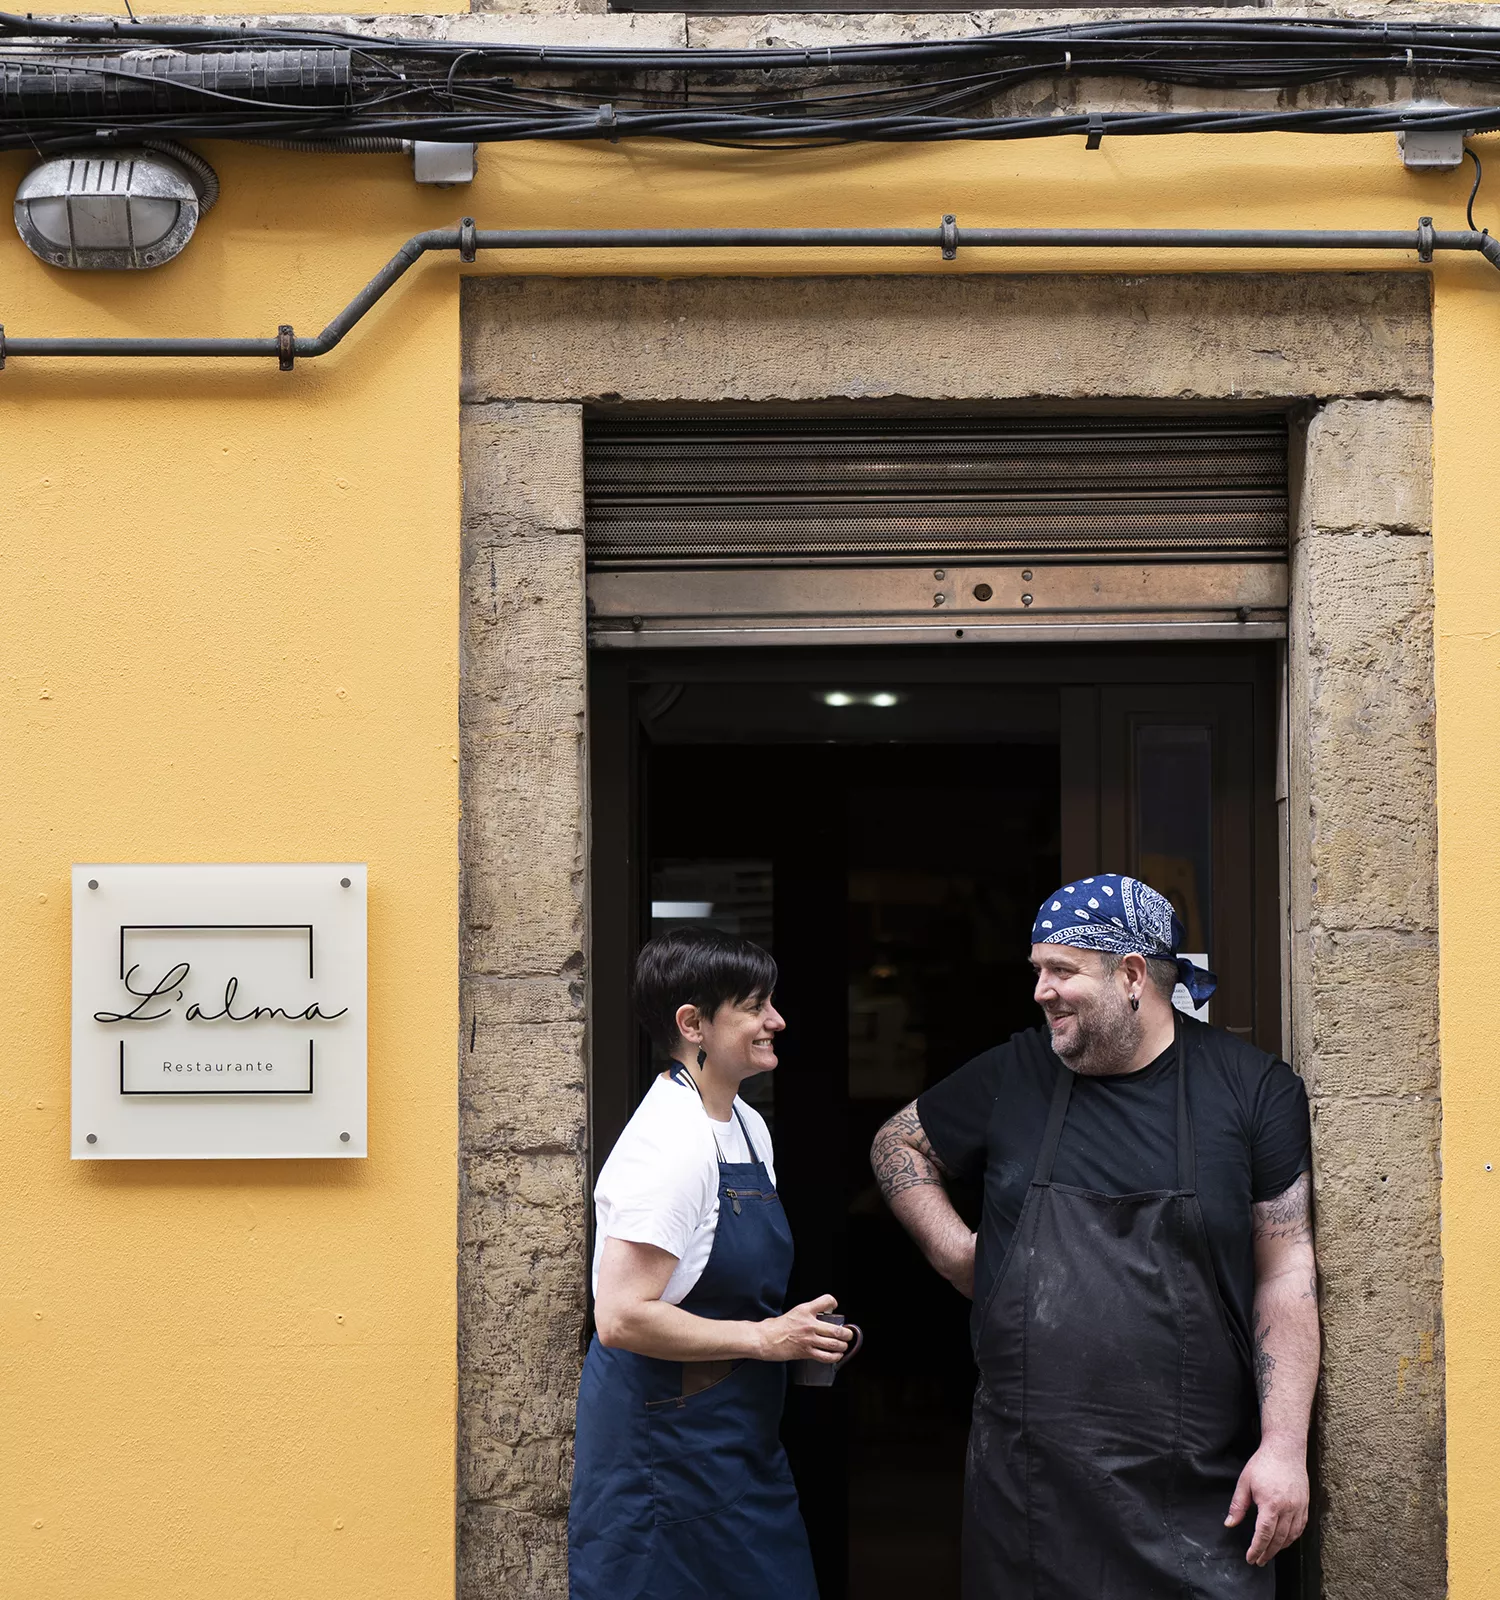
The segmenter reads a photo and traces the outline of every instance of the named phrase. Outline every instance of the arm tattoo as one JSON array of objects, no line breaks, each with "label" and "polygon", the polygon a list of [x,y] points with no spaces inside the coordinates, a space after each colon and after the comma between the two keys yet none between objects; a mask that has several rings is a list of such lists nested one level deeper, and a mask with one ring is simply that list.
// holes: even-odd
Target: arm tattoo
[{"label": "arm tattoo", "polygon": [[940,1185],[945,1170],[934,1152],[912,1103],[887,1121],[876,1136],[871,1153],[872,1167],[881,1191],[888,1202],[907,1189],[924,1185]]},{"label": "arm tattoo", "polygon": [[1257,1316],[1255,1326],[1254,1374],[1258,1397],[1263,1407],[1272,1387],[1272,1376],[1277,1365],[1276,1358],[1267,1347],[1267,1341],[1271,1330],[1268,1322]]},{"label": "arm tattoo", "polygon": [[1257,1242],[1270,1240],[1302,1243],[1311,1241],[1310,1202],[1310,1176],[1304,1172],[1280,1195],[1253,1205],[1253,1237]]}]

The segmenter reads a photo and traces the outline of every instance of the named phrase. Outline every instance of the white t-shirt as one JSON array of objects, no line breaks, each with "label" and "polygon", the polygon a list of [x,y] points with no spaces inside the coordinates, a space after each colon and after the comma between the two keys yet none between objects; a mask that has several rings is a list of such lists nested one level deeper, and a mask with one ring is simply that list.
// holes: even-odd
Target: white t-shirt
[{"label": "white t-shirt", "polygon": [[[701,1277],[713,1246],[719,1211],[719,1162],[764,1161],[774,1185],[772,1142],[763,1117],[739,1098],[728,1124],[711,1120],[695,1088],[658,1075],[602,1167],[595,1189],[596,1233],[593,1263],[594,1291],[606,1238],[651,1244],[669,1252],[679,1260],[660,1299],[679,1305]],[[742,1117],[755,1149],[748,1150],[738,1117]]]}]

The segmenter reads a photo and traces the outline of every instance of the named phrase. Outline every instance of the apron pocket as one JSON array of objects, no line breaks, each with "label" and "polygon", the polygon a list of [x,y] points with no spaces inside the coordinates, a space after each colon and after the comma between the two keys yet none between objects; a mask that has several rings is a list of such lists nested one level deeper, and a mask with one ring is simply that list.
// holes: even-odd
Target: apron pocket
[{"label": "apron pocket", "polygon": [[726,1377],[694,1394],[646,1404],[655,1525],[660,1527],[722,1512],[743,1497],[779,1447],[779,1425],[785,1375],[779,1366],[746,1359]]}]

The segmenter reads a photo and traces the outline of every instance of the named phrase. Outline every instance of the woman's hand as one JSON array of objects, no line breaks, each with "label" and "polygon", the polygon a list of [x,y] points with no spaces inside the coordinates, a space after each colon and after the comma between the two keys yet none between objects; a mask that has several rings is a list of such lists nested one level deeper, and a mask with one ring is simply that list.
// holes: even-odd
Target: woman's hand
[{"label": "woman's hand", "polygon": [[850,1329],[817,1321],[818,1314],[836,1309],[836,1299],[829,1294],[765,1321],[724,1321],[699,1315],[659,1299],[678,1260],[659,1247],[608,1237],[601,1259],[595,1306],[596,1333],[602,1346],[669,1361],[709,1361],[747,1359],[786,1361],[811,1358],[833,1364],[846,1352],[854,1333]]},{"label": "woman's hand", "polygon": [[807,1358],[834,1365],[845,1355],[854,1335],[850,1327],[818,1321],[820,1314],[834,1311],[838,1303],[833,1295],[824,1295],[814,1300],[794,1307],[782,1315],[755,1324],[760,1331],[762,1347],[758,1354],[760,1360],[785,1362]]}]

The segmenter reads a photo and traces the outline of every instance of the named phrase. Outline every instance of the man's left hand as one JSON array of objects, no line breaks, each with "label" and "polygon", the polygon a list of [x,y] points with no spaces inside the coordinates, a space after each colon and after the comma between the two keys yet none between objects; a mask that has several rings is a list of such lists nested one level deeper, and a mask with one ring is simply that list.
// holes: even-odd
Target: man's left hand
[{"label": "man's left hand", "polygon": [[1242,1522],[1252,1502],[1257,1510],[1255,1530],[1246,1558],[1249,1563],[1263,1567],[1304,1532],[1308,1519],[1309,1495],[1305,1442],[1267,1438],[1247,1463],[1238,1480],[1225,1525],[1233,1528]]}]

